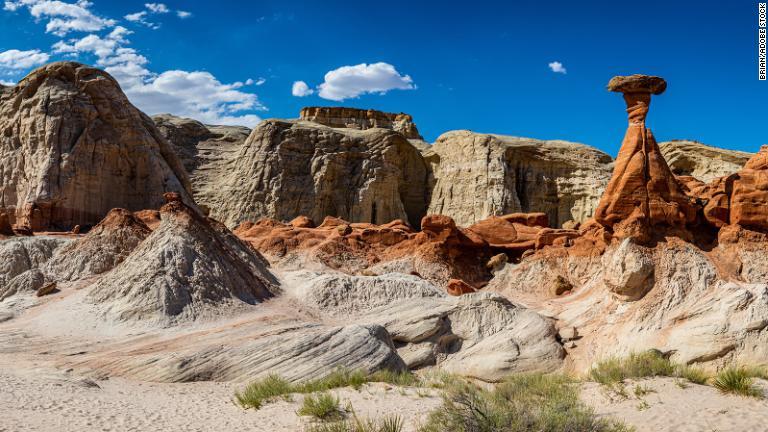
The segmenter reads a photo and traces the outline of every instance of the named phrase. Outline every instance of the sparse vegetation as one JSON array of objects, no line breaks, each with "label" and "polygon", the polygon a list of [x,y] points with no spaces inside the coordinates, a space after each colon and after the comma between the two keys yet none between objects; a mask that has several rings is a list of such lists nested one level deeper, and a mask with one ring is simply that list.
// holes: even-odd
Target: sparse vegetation
[{"label": "sparse vegetation", "polygon": [[308,429],[309,432],[401,432],[404,424],[402,419],[398,416],[389,416],[379,419],[362,419],[354,415],[352,419],[338,422],[328,423],[313,426]]},{"label": "sparse vegetation", "polygon": [[365,384],[371,382],[384,382],[400,386],[413,386],[419,384],[418,378],[408,371],[400,372],[385,370],[378,371],[372,374],[368,374],[362,371],[351,371],[344,369],[338,369],[325,377],[315,380],[294,384],[277,375],[272,375],[251,383],[242,391],[235,392],[235,399],[242,407],[258,409],[265,404],[273,401],[280,397],[285,398],[294,393],[304,394],[329,391],[336,388],[351,387],[358,390]]},{"label": "sparse vegetation", "polygon": [[710,377],[708,374],[699,368],[687,365],[683,365],[678,368],[677,372],[677,376],[695,384],[706,385]]},{"label": "sparse vegetation", "polygon": [[330,420],[339,418],[343,415],[340,405],[339,398],[329,393],[324,392],[317,395],[308,395],[304,397],[302,405],[297,414],[301,416],[311,416],[321,420]]},{"label": "sparse vegetation", "polygon": [[651,350],[640,353],[633,353],[624,358],[613,358],[600,362],[591,370],[589,374],[592,379],[597,382],[606,385],[612,385],[622,382],[627,379],[634,378],[641,378],[659,376],[675,376],[677,368],[670,360],[666,358],[659,352],[655,350]]},{"label": "sparse vegetation", "polygon": [[490,431],[512,432],[533,431],[570,431],[615,432],[632,430],[619,422],[597,417],[592,410],[583,404],[578,397],[579,391],[577,383],[567,377],[560,375],[530,374],[512,375],[493,390],[486,390],[466,381],[457,380],[448,384],[445,389],[442,406],[430,414],[427,424],[420,429],[421,432],[439,432]]},{"label": "sparse vegetation", "polygon": [[634,390],[634,395],[638,398],[640,398],[654,391],[652,388],[646,386],[640,385],[635,385]]},{"label": "sparse vegetation", "polygon": [[711,385],[724,393],[730,393],[745,396],[761,398],[764,397],[763,392],[757,387],[754,384],[753,374],[757,372],[754,369],[745,367],[729,367],[719,372],[713,380]]}]

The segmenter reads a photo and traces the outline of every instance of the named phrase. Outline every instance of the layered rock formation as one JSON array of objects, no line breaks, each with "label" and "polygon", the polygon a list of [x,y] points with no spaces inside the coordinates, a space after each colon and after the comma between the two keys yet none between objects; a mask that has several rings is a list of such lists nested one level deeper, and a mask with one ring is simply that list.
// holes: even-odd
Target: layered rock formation
[{"label": "layered rock formation", "polygon": [[570,220],[581,222],[592,215],[602,192],[610,177],[612,158],[606,154],[585,145],[560,141],[542,141],[533,139],[475,133],[467,131],[453,131],[441,135],[426,156],[433,169],[434,181],[428,212],[449,215],[460,225],[468,226],[488,217],[518,212],[546,212],[551,226],[558,227]]},{"label": "layered rock formation", "polygon": [[156,207],[163,203],[157,199],[166,191],[176,191],[186,198],[189,185],[184,169],[171,148],[148,117],[131,105],[115,80],[103,71],[72,62],[60,62],[39,68],[20,81],[10,92],[4,92],[0,104],[0,173],[0,208],[6,209],[15,223],[28,226],[34,230],[63,229],[98,223],[111,208],[123,207],[133,210]]},{"label": "layered rock formation", "polygon": [[387,113],[370,109],[366,110],[353,108],[331,107],[304,107],[300,112],[300,119],[336,128],[350,128],[363,130],[373,128],[381,128],[390,129],[398,132],[408,139],[423,140],[411,116],[404,113]]},{"label": "layered rock formation", "polygon": [[399,133],[384,129],[371,129],[363,130],[335,128],[304,121],[265,120],[255,128],[238,154],[230,169],[231,173],[221,186],[225,200],[211,204],[211,215],[231,226],[243,221],[267,217],[288,221],[302,214],[320,222],[325,216],[339,217],[352,222],[370,222],[381,224],[397,219],[406,220],[416,227],[426,210],[428,169],[420,153]]},{"label": "layered rock formation", "polygon": [[251,130],[241,126],[229,126],[205,125],[195,120],[177,117],[169,114],[160,114],[152,117],[159,131],[172,146],[189,175],[193,196],[197,204],[210,209],[217,206],[228,198],[221,194],[222,181],[230,172],[231,166],[235,157],[241,149]]},{"label": "layered rock formation", "polygon": [[96,281],[90,291],[89,300],[98,305],[106,315],[119,320],[139,320],[179,322],[193,320],[215,313],[217,309],[252,305],[272,296],[277,291],[275,278],[270,274],[262,257],[218,222],[205,219],[181,202],[178,196],[167,194],[168,203],[160,209],[162,223],[140,243],[120,265]]},{"label": "layered rock formation", "polygon": [[695,141],[679,140],[659,143],[659,148],[673,173],[678,176],[691,176],[703,182],[708,183],[720,177],[727,176],[740,170],[744,165],[754,154],[739,151],[723,149],[706,145]]},{"label": "layered rock formation", "polygon": [[614,172],[595,212],[595,220],[604,226],[611,228],[617,237],[633,237],[642,241],[647,241],[651,235],[652,226],[659,225],[681,228],[695,220],[697,210],[693,202],[685,193],[667,164],[650,130],[646,128],[645,121],[648,111],[652,94],[661,94],[666,88],[666,83],[662,78],[640,75],[626,77],[615,77],[608,83],[609,90],[623,93],[629,118],[629,125],[617,159]]}]

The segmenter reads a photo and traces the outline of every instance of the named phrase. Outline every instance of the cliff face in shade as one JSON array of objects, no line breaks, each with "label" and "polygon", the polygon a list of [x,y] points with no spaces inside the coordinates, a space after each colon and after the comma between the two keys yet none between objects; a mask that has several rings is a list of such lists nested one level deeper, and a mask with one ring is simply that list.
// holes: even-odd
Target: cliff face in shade
[{"label": "cliff face in shade", "polygon": [[233,226],[240,222],[267,217],[288,221],[301,214],[317,221],[327,216],[340,217],[351,222],[385,223],[397,219],[404,219],[417,226],[426,209],[427,166],[418,150],[400,133],[384,129],[363,130],[326,127],[313,122],[297,121],[267,120],[255,127],[229,169],[230,173],[222,187],[222,200],[211,205],[211,216]]},{"label": "cliff face in shade", "polygon": [[14,223],[28,226],[35,230],[69,229],[76,225],[95,225],[113,208],[121,207],[133,210],[159,207],[162,203],[162,193],[169,191],[179,192],[188,200],[189,183],[183,167],[150,118],[131,105],[115,80],[107,72],[72,62],[58,62],[36,69],[14,87],[3,89],[0,98],[0,208],[5,208]]},{"label": "cliff face in shade", "polygon": [[460,225],[470,225],[490,216],[521,212],[545,212],[552,227],[558,227],[568,220],[583,221],[591,217],[610,176],[612,165],[611,156],[586,145],[561,141],[543,141],[534,139],[475,133],[468,131],[451,131],[440,136],[430,150],[425,151],[425,157],[432,167],[434,187],[432,191],[428,212],[449,215]]},{"label": "cliff face in shade", "polygon": [[380,111],[338,107],[304,107],[300,113],[300,119],[336,128],[351,128],[363,130],[373,128],[379,128],[390,129],[400,133],[407,139],[423,140],[411,116],[404,113],[386,113]]},{"label": "cliff face in shade", "polygon": [[727,176],[740,170],[744,165],[754,154],[745,152],[723,149],[706,145],[695,141],[683,140],[675,140],[659,143],[659,148],[673,173],[679,176],[691,176],[706,183],[710,182],[718,177]]},{"label": "cliff face in shade", "polygon": [[240,150],[251,131],[249,128],[241,126],[229,126],[205,125],[195,120],[178,117],[168,114],[160,114],[152,117],[158,129],[171,145],[177,154],[189,176],[193,195],[196,203],[209,209],[215,206],[227,197],[221,197],[222,180],[226,178],[234,158]]}]

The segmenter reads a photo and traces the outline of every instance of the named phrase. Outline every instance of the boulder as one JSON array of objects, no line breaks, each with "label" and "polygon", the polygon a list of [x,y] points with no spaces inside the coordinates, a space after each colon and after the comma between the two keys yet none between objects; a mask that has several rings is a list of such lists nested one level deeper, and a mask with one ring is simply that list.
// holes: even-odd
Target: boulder
[{"label": "boulder", "polygon": [[641,299],[654,285],[654,264],[648,252],[641,247],[632,243],[631,239],[625,239],[618,248],[603,256],[603,282],[609,290],[623,300],[634,301]]},{"label": "boulder", "polygon": [[477,290],[462,280],[458,279],[450,279],[447,284],[446,289],[447,293],[453,296],[462,296],[460,295],[476,292]]},{"label": "boulder", "polygon": [[36,69],[0,97],[0,175],[0,195],[13,224],[28,226],[32,231],[54,230],[69,230],[76,225],[89,226],[96,224],[113,208],[121,207],[133,210],[159,207],[162,203],[160,196],[167,191],[177,191],[191,202],[188,192],[190,186],[183,166],[151,120],[129,102],[116,80],[104,71],[73,62],[58,62]]},{"label": "boulder", "polygon": [[434,181],[428,212],[451,216],[459,225],[468,226],[490,217],[519,212],[527,213],[540,212],[548,217],[548,222],[540,225],[557,227],[569,220],[583,221],[592,215],[602,192],[609,180],[612,167],[612,157],[587,145],[561,141],[546,141],[524,138],[476,133],[468,131],[451,131],[440,136],[425,156],[432,166]]}]

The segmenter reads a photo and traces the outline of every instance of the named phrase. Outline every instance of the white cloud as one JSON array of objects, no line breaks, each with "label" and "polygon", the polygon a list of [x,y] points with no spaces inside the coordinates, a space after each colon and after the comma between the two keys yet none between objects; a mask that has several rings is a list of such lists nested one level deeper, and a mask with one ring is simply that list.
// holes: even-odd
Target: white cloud
[{"label": "white cloud", "polygon": [[326,73],[324,82],[318,86],[320,98],[338,101],[356,97],[368,93],[379,93],[383,94],[390,90],[399,89],[406,90],[415,88],[412,78],[407,75],[400,75],[393,65],[382,62],[369,64],[365,63],[353,66],[344,66]]},{"label": "white cloud", "polygon": [[134,22],[138,22],[142,21],[147,14],[147,12],[145,11],[142,11],[131,14],[125,15],[124,18],[129,21]]},{"label": "white cloud", "polygon": [[192,17],[192,13],[187,11],[177,10],[176,13],[179,19],[186,19]]},{"label": "white cloud", "polygon": [[169,13],[170,11],[165,4],[161,3],[146,3],[145,6],[148,10],[154,13],[162,14]]},{"label": "white cloud", "polygon": [[314,90],[310,89],[306,82],[302,81],[295,81],[292,86],[292,95],[298,97],[304,97],[313,94]]},{"label": "white cloud", "polygon": [[566,74],[567,72],[566,68],[563,65],[563,64],[557,61],[555,61],[550,63],[549,62],[548,67],[553,71],[551,72]]},{"label": "white cloud", "polygon": [[33,50],[22,51],[14,49],[0,52],[0,69],[4,69],[14,71],[19,71],[29,69],[43,64],[49,60],[50,55],[37,49]]},{"label": "white cloud", "polygon": [[73,31],[91,32],[100,30],[115,25],[116,21],[97,16],[89,10],[93,3],[84,0],[80,0],[75,3],[67,3],[57,0],[14,0],[4,2],[4,10],[15,11],[23,7],[27,7],[31,15],[37,19],[47,19],[46,32],[59,36],[63,36]]},{"label": "white cloud", "polygon": [[266,78],[261,77],[254,83],[256,86],[260,86],[267,82]]},{"label": "white cloud", "polygon": [[16,84],[15,82],[3,80],[0,79],[0,85],[7,86],[15,86]]},{"label": "white cloud", "polygon": [[[122,26],[116,26],[114,20],[100,18],[92,16],[103,20],[104,28],[112,30],[96,33],[95,29],[84,37],[59,40],[52,47],[52,52],[78,58],[84,55],[95,56],[95,63],[113,76],[134,105],[151,115],[166,112],[197,119],[206,123],[221,124],[232,124],[253,126],[260,121],[260,117],[247,111],[267,110],[255,94],[239,90],[242,86],[253,84],[253,80],[228,84],[221,82],[210,72],[174,70],[156,73],[148,68],[149,60],[130,45],[128,38],[133,32]],[[72,4],[59,1],[27,0],[5,1],[5,10],[13,11],[25,6],[36,19],[49,19],[48,26],[54,21],[53,17],[74,16],[77,8],[87,11],[92,4],[84,0]],[[0,53],[0,72],[6,65],[16,73],[49,61],[49,54],[36,50],[26,51],[11,50]],[[158,3],[146,3],[147,10],[129,15],[135,22],[143,22],[150,13],[169,13],[165,5]]]}]

